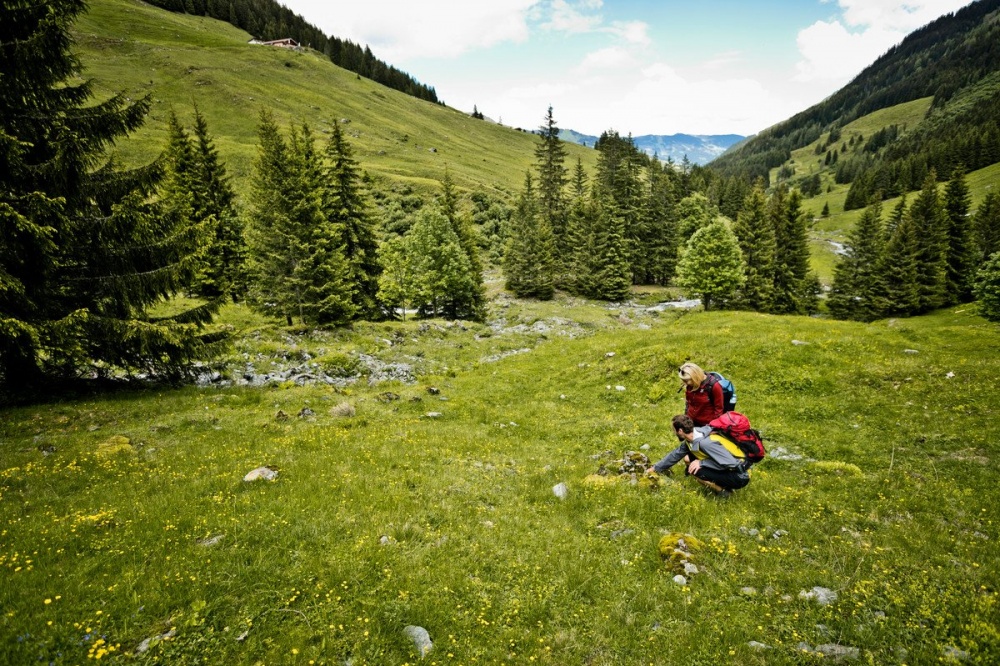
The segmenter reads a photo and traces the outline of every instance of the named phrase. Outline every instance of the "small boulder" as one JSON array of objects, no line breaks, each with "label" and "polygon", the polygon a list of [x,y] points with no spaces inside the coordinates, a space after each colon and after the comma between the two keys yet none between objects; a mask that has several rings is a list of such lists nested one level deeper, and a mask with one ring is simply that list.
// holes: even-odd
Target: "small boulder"
[{"label": "small boulder", "polygon": [[552,491],[555,496],[561,500],[565,500],[568,495],[568,489],[567,485],[563,482],[562,482],[553,486]]},{"label": "small boulder", "polygon": [[404,635],[412,641],[420,657],[423,658],[433,650],[433,644],[426,629],[420,626],[408,625],[403,630]]},{"label": "small boulder", "polygon": [[276,479],[278,475],[278,472],[270,467],[264,466],[255,469],[246,474],[243,479],[244,482],[252,482],[263,479],[263,480],[272,481]]}]

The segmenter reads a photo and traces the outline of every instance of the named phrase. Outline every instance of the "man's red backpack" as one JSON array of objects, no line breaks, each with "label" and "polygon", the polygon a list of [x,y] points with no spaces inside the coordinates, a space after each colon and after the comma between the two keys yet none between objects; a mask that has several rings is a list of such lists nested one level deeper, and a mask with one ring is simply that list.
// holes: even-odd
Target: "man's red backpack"
[{"label": "man's red backpack", "polygon": [[759,433],[751,427],[749,419],[741,413],[730,410],[707,424],[715,432],[734,442],[744,453],[749,464],[757,463],[765,457],[766,451]]}]

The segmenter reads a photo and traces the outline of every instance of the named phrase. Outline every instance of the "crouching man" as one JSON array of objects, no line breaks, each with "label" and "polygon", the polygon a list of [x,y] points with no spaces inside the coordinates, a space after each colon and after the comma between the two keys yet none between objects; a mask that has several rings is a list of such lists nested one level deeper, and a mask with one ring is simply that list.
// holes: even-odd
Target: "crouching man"
[{"label": "crouching man", "polygon": [[686,475],[692,476],[699,482],[719,494],[725,494],[748,485],[750,479],[744,454],[737,445],[720,434],[714,432],[707,426],[696,428],[691,418],[686,415],[676,415],[672,421],[672,425],[680,442],[679,446],[650,468],[650,472],[669,474],[672,467],[683,459],[686,465]]}]

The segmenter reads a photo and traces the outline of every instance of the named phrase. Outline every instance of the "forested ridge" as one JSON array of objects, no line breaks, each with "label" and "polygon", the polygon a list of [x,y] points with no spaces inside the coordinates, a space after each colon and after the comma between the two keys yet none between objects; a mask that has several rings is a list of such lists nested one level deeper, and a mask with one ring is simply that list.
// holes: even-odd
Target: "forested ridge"
[{"label": "forested ridge", "polygon": [[409,75],[375,57],[369,47],[363,47],[350,41],[327,35],[317,27],[275,0],[149,0],[150,4],[170,11],[208,17],[224,21],[247,32],[260,40],[271,40],[291,38],[300,44],[324,53],[336,65],[406,94],[435,103],[439,102],[434,88],[419,82]]},{"label": "forested ridge", "polygon": [[[945,15],[908,36],[862,72],[852,82],[826,100],[759,134],[710,164],[723,176],[761,177],[768,181],[769,171],[790,159],[791,151],[816,141],[822,134],[878,110],[925,97],[933,98],[926,129],[922,124],[918,134],[905,139],[901,130],[899,144],[889,144],[865,157],[864,172],[896,171],[896,177],[883,175],[876,178],[885,197],[896,187],[900,192],[920,188],[924,175],[931,169],[944,178],[958,162],[973,170],[1000,160],[997,150],[1000,133],[1000,110],[995,75],[1000,69],[1000,0],[979,0],[953,14]],[[867,188],[858,207],[863,207],[874,188]],[[914,173],[907,160],[918,167]]]}]

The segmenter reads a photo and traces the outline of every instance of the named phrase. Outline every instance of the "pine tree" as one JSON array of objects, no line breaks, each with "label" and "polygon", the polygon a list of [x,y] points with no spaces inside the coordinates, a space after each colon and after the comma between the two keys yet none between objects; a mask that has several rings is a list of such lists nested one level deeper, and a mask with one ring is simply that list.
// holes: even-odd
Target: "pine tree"
[{"label": "pine tree", "polygon": [[199,327],[211,320],[212,308],[203,307],[166,319],[149,317],[146,309],[186,287],[191,278],[201,240],[200,229],[188,221],[185,210],[154,198],[160,170],[157,164],[126,171],[104,156],[107,148],[142,125],[150,104],[148,97],[132,102],[123,92],[90,106],[92,83],[78,81],[83,66],[71,52],[70,24],[86,7],[80,0],[66,0],[55,3],[5,3],[0,6],[0,293],[0,384],[18,381],[20,387],[39,381],[48,373],[74,375],[85,370],[102,374],[137,370],[154,373],[177,373],[198,356],[207,355],[218,336],[206,334]]},{"label": "pine tree", "polygon": [[458,199],[449,170],[446,168],[444,178],[442,182],[442,194],[440,198],[440,208],[447,218],[459,241],[461,247],[468,259],[470,272],[470,277],[474,283],[473,295],[470,307],[473,314],[470,318],[476,320],[482,320],[485,316],[485,291],[483,285],[483,267],[480,258],[476,231],[469,217],[459,212]]},{"label": "pine tree", "polygon": [[975,226],[977,242],[977,263],[985,262],[995,253],[1000,251],[1000,193],[991,190],[980,204],[975,215]]},{"label": "pine tree", "polygon": [[194,220],[209,223],[211,239],[206,249],[206,263],[201,268],[195,284],[195,292],[206,298],[217,298],[227,295],[237,298],[247,292],[245,265],[246,250],[242,223],[236,209],[236,194],[208,129],[207,121],[196,105],[192,155],[194,162]]},{"label": "pine tree", "polygon": [[673,182],[659,162],[655,160],[650,162],[647,172],[647,189],[643,207],[644,227],[647,233],[645,253],[647,258],[646,264],[648,272],[645,276],[645,282],[666,286],[675,275],[679,248],[679,234],[676,216],[677,201]]},{"label": "pine tree", "polygon": [[867,208],[849,234],[845,255],[840,258],[834,270],[834,276],[828,303],[831,313],[837,318],[872,321],[882,316],[889,307],[885,297],[886,285],[882,270],[886,250],[884,240],[881,203],[877,199]]},{"label": "pine tree", "polygon": [[990,321],[1000,322],[1000,252],[996,252],[982,265],[977,273],[974,289],[974,293],[979,303],[979,311],[982,316]]},{"label": "pine tree", "polygon": [[946,219],[937,188],[935,175],[931,172],[924,181],[923,188],[909,209],[907,214],[912,222],[916,243],[916,258],[919,269],[917,280],[919,300],[916,314],[922,314],[942,306],[945,302],[945,295],[947,256]]},{"label": "pine tree", "polygon": [[946,231],[945,284],[945,305],[972,301],[972,286],[975,270],[975,241],[972,220],[969,215],[971,203],[971,198],[962,168],[958,167],[945,188],[944,204]]},{"label": "pine tree", "polygon": [[705,310],[726,306],[735,296],[745,280],[742,256],[737,238],[722,218],[713,223],[696,231],[688,241],[681,255],[677,270],[677,281],[687,292],[700,298]]},{"label": "pine tree", "polygon": [[793,190],[785,196],[785,191],[780,188],[772,196],[769,206],[769,211],[775,231],[775,245],[776,249],[773,298],[774,302],[773,311],[780,314],[806,314],[810,308],[809,251],[806,216],[801,209],[801,196],[797,190]]},{"label": "pine tree", "polygon": [[252,198],[253,212],[248,230],[249,267],[253,281],[252,303],[262,311],[283,315],[290,326],[297,315],[303,322],[337,325],[345,323],[355,314],[350,271],[341,242],[343,231],[327,220],[322,210],[323,176],[309,127],[304,125],[300,134],[293,126],[287,144],[270,114],[262,110],[259,128],[259,149],[254,171]]},{"label": "pine tree", "polygon": [[881,270],[886,285],[887,315],[910,316],[918,312],[920,305],[920,296],[918,277],[920,271],[915,226],[911,216],[905,215],[896,227],[887,244]]},{"label": "pine tree", "polygon": [[567,181],[567,170],[565,166],[566,149],[559,137],[559,131],[553,116],[553,109],[549,105],[543,125],[538,128],[539,141],[535,149],[537,176],[537,192],[539,215],[552,231],[555,240],[557,252],[556,261],[561,263],[563,258],[568,252],[565,242],[566,212],[565,188]]},{"label": "pine tree", "polygon": [[607,301],[620,302],[627,300],[631,292],[632,276],[627,254],[627,244],[625,236],[625,220],[612,208],[602,207],[595,224],[594,245],[596,264],[591,268],[592,282],[591,297]]},{"label": "pine tree", "polygon": [[503,268],[506,280],[506,288],[512,291],[519,297],[532,297],[545,300],[553,298],[556,266],[554,237],[548,224],[540,215],[532,177],[528,171],[525,184],[511,219],[511,227],[505,252]]},{"label": "pine tree", "polygon": [[378,257],[378,244],[368,202],[363,187],[359,166],[353,158],[351,147],[344,137],[340,124],[334,120],[331,136],[325,150],[327,164],[324,170],[323,209],[326,219],[338,227],[341,234],[340,242],[349,265],[350,281],[353,291],[353,302],[360,317],[374,318],[380,314],[378,299],[378,278],[382,269]]},{"label": "pine tree", "polygon": [[743,282],[740,302],[742,307],[755,311],[766,312],[770,311],[773,305],[774,261],[776,251],[774,229],[767,214],[767,202],[762,186],[759,184],[754,187],[737,219],[732,231],[739,241],[744,263],[745,278]]}]

